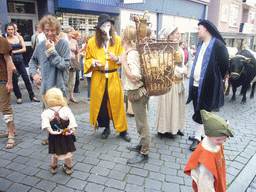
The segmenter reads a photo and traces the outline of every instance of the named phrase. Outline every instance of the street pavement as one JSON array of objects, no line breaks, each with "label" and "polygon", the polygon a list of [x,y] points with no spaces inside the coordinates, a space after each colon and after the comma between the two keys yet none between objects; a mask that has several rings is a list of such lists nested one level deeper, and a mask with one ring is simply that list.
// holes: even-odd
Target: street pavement
[{"label": "street pavement", "polygon": [[[16,126],[18,133],[16,140],[17,145],[11,149],[5,149],[7,138],[0,138],[0,191],[13,192],[21,192],[26,191],[37,192],[41,191],[68,192],[77,191],[100,192],[114,192],[121,191],[146,192],[155,191],[188,192],[193,191],[191,185],[192,181],[190,177],[186,176],[183,171],[192,152],[188,150],[191,143],[188,139],[188,136],[193,134],[195,126],[191,118],[193,111],[192,104],[186,105],[186,126],[183,131],[185,135],[183,137],[178,136],[173,140],[164,138],[160,138],[154,128],[157,101],[157,97],[151,97],[148,109],[148,120],[151,130],[152,140],[148,163],[135,165],[127,165],[127,160],[133,157],[135,153],[129,151],[126,147],[130,145],[136,145],[139,141],[134,118],[127,115],[128,131],[132,139],[130,143],[123,141],[115,131],[111,123],[111,133],[108,139],[102,141],[101,136],[102,128],[95,132],[93,127],[89,122],[89,103],[87,96],[85,85],[81,82],[80,89],[81,93],[75,93],[75,97],[79,102],[78,104],[70,103],[69,105],[75,115],[78,125],[76,146],[77,150],[72,158],[74,166],[74,172],[70,175],[66,175],[60,166],[57,174],[53,175],[49,170],[51,155],[48,154],[48,146],[41,145],[41,140],[47,138],[47,132],[40,129],[42,107],[42,102],[39,103],[31,102],[25,89],[24,83],[20,79],[20,84],[23,95],[23,104],[20,105],[16,104],[16,98],[12,95],[12,105],[14,113]],[[230,103],[231,95],[225,97],[225,106],[221,108],[219,112],[214,112],[230,122],[235,134],[235,138],[230,138],[224,145],[224,150],[226,162],[228,192],[256,192],[256,157],[255,152],[256,148],[255,131],[256,120],[255,116],[256,110],[256,99],[247,98],[247,103],[244,105],[240,104],[241,100],[241,96],[237,95],[237,101],[234,103]],[[0,124],[0,131],[5,130],[6,126],[1,119]],[[36,85],[32,85],[37,96],[39,94]],[[185,79],[185,87],[188,88],[188,79]],[[62,165],[64,161],[59,161],[58,165]],[[2,120],[2,113],[0,117]]]}]

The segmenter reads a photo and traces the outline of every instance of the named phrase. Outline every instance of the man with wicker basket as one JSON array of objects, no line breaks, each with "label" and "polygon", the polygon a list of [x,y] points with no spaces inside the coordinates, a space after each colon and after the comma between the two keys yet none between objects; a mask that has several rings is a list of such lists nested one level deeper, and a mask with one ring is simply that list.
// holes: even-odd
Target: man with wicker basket
[{"label": "man with wicker basket", "polygon": [[150,129],[148,125],[147,118],[147,102],[149,101],[149,97],[141,79],[142,79],[141,69],[141,65],[138,51],[137,52],[135,44],[137,37],[136,28],[131,25],[127,25],[123,33],[122,38],[122,42],[126,51],[126,53],[122,55],[122,84],[125,91],[127,91],[127,95],[131,103],[135,118],[136,122],[137,131],[140,135],[140,139],[139,144],[133,147],[128,147],[129,150],[134,151],[139,153],[133,158],[128,161],[129,164],[134,164],[146,162],[148,159],[148,152],[150,151],[151,137]]},{"label": "man with wicker basket", "polygon": [[105,128],[101,136],[102,139],[107,139],[110,133],[110,119],[113,120],[114,127],[119,134],[120,132],[120,137],[129,143],[131,139],[128,135],[127,131],[128,127],[127,126],[126,115],[124,105],[123,93],[119,76],[117,69],[119,68],[121,64],[119,56],[124,52],[124,48],[121,44],[121,38],[116,35],[114,27],[114,20],[110,18],[108,14],[101,14],[98,19],[98,23],[96,27],[96,35],[88,41],[85,58],[84,69],[85,74],[92,72],[91,83],[91,90],[90,113],[90,123],[95,126],[95,132],[98,126],[101,127],[105,127]]},{"label": "man with wicker basket", "polygon": [[194,113],[192,119],[197,123],[197,129],[195,133],[195,137],[190,137],[193,142],[190,147],[190,151],[194,151],[202,139],[205,135],[204,130],[202,119],[199,111],[203,109],[209,112],[215,109],[219,109],[220,107],[224,106],[224,94],[223,85],[222,81],[228,69],[229,65],[229,57],[225,42],[218,30],[212,22],[208,20],[203,20],[198,23],[198,34],[201,41],[198,45],[197,53],[196,54],[191,72],[189,84],[189,94],[187,104],[193,101]]}]

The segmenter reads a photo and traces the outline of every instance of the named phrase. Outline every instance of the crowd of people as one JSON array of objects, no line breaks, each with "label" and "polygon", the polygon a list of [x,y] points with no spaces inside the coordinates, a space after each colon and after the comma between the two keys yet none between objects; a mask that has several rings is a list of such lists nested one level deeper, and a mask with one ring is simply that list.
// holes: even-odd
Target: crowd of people
[{"label": "crowd of people", "polygon": [[[97,132],[99,127],[104,127],[101,139],[107,139],[111,132],[110,125],[111,119],[115,130],[124,141],[130,142],[126,117],[123,91],[125,91],[132,107],[140,140],[136,146],[127,146],[128,149],[138,153],[127,163],[134,164],[146,162],[149,157],[151,138],[150,129],[147,120],[147,105],[149,98],[142,79],[139,54],[136,49],[137,33],[135,26],[127,25],[120,38],[115,31],[115,21],[106,14],[101,14],[98,19],[98,23],[95,27],[95,36],[83,35],[72,27],[66,26],[62,32],[62,27],[57,18],[52,15],[45,15],[36,26],[36,34],[31,37],[31,44],[34,51],[29,63],[29,75],[26,71],[22,55],[26,50],[24,41],[17,31],[17,25],[10,23],[5,26],[6,38],[0,36],[0,105],[8,130],[1,133],[0,137],[8,137],[6,148],[11,148],[15,146],[15,137],[18,133],[15,127],[11,103],[11,93],[13,89],[18,104],[22,104],[22,96],[18,84],[19,74],[25,83],[31,101],[40,102],[36,97],[33,91],[31,82],[29,77],[39,86],[41,100],[45,109],[42,115],[42,129],[47,130],[49,134],[48,138],[42,141],[42,144],[49,144],[49,152],[52,156],[50,170],[54,175],[57,171],[57,164],[59,159],[65,159],[66,163],[62,167],[67,174],[72,174],[72,164],[71,157],[75,150],[75,138],[74,134],[77,126],[74,116],[68,106],[67,100],[74,103],[79,103],[74,97],[74,92],[79,94],[79,80],[84,77],[84,82],[88,89],[88,98],[90,102],[90,122]],[[217,158],[222,158],[223,152],[222,144],[226,141],[227,137],[233,136],[228,123],[219,117],[210,113],[213,109],[218,109],[224,105],[224,94],[222,80],[228,69],[229,64],[227,48],[225,42],[213,23],[208,20],[201,20],[198,25],[198,33],[200,41],[197,47],[193,44],[188,51],[185,43],[179,43],[178,50],[181,54],[181,62],[175,63],[173,84],[170,92],[158,97],[158,102],[156,113],[155,128],[159,135],[173,139],[176,135],[185,136],[182,130],[185,126],[185,108],[186,100],[185,96],[184,77],[189,78],[189,92],[187,103],[193,102],[194,112],[192,119],[198,125],[194,136],[190,136],[192,143],[189,150],[195,151],[184,172],[193,178],[193,186],[195,190],[204,191],[215,188],[225,188],[225,183],[221,182],[225,175],[225,169],[204,164],[208,161],[212,162]],[[180,42],[180,35],[178,26],[163,27],[159,33],[160,37],[175,42]],[[221,169],[221,175],[214,175],[216,169]],[[202,181],[202,173],[209,178]],[[122,70],[121,82],[118,67]]]}]

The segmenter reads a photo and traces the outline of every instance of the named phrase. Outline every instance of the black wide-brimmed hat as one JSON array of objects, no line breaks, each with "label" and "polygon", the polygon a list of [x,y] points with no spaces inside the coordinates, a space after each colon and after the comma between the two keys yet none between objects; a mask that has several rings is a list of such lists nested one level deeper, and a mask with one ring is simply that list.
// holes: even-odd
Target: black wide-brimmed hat
[{"label": "black wide-brimmed hat", "polygon": [[216,27],[211,21],[207,20],[202,20],[198,23],[198,27],[199,25],[203,25],[209,32],[213,37],[215,37],[221,41],[225,44],[226,44],[225,41],[220,33]]},{"label": "black wide-brimmed hat", "polygon": [[114,25],[115,23],[116,22],[112,19],[111,19],[109,15],[105,14],[101,14],[98,18],[98,22],[97,26],[93,27],[95,28],[99,28],[104,22],[109,21]]}]

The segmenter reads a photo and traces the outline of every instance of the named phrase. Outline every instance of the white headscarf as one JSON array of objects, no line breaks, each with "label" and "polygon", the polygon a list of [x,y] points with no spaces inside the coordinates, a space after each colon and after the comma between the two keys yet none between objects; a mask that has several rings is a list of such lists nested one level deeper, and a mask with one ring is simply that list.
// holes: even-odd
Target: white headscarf
[{"label": "white headscarf", "polygon": [[161,29],[158,34],[159,34],[161,39],[168,39],[168,37],[171,33],[177,29],[177,26],[173,24],[174,25],[168,26],[166,26]]}]

